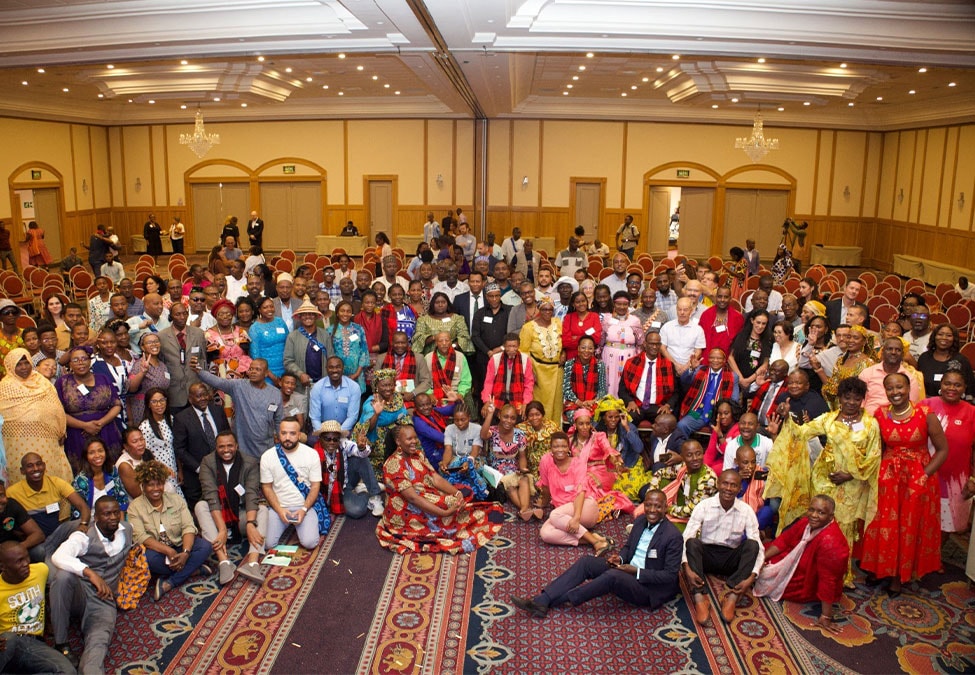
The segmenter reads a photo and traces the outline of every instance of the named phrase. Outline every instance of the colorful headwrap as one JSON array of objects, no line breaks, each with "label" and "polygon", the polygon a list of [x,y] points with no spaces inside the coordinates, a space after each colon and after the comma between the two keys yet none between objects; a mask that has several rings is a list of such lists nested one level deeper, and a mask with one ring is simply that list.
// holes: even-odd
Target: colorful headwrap
[{"label": "colorful headwrap", "polygon": [[824,304],[818,301],[814,300],[810,300],[806,302],[804,306],[809,307],[814,313],[817,316],[823,317],[826,313],[826,308]]},{"label": "colorful headwrap", "polygon": [[388,379],[391,380],[395,380],[397,375],[397,371],[392,368],[385,368],[374,371],[373,376],[373,381],[376,382]]},{"label": "colorful headwrap", "polygon": [[621,418],[625,418],[628,422],[632,420],[631,416],[622,400],[612,395],[607,395],[598,401],[594,411],[595,418],[598,423],[604,413],[611,410],[616,410],[620,412]]}]

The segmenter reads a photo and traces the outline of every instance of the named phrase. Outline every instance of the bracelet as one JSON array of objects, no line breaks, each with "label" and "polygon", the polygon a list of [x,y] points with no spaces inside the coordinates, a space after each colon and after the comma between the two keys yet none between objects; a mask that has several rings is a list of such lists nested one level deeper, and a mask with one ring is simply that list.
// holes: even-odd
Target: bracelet
[{"label": "bracelet", "polygon": [[80,521],[80,525],[86,527],[88,527],[90,523],[87,521]]},{"label": "bracelet", "polygon": [[308,507],[304,506],[303,507],[302,505],[301,510],[306,513],[308,512]]}]

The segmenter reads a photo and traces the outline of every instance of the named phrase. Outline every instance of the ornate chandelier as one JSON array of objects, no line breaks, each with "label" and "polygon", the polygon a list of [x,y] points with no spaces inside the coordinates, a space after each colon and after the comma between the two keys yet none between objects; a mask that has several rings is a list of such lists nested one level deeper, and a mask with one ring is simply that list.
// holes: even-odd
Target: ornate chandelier
[{"label": "ornate chandelier", "polygon": [[779,140],[775,139],[765,138],[763,130],[763,120],[760,112],[758,112],[754,119],[752,131],[750,137],[737,137],[735,144],[735,148],[744,150],[752,162],[757,163],[767,155],[770,150],[777,150],[779,147]]},{"label": "ornate chandelier", "polygon": [[194,129],[192,134],[180,133],[179,144],[187,145],[200,159],[210,150],[212,146],[220,143],[219,134],[213,133],[208,133],[205,131],[203,118],[200,108],[196,112]]}]

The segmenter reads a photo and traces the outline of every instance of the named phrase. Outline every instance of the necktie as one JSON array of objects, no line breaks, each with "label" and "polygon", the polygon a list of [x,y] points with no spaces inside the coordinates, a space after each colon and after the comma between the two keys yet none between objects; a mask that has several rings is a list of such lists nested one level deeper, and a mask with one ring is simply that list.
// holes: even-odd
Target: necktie
[{"label": "necktie", "polygon": [[767,423],[767,416],[773,402],[780,386],[779,384],[774,383],[770,385],[765,398],[761,406],[758,417],[760,423]]},{"label": "necktie", "polygon": [[208,418],[206,411],[204,411],[200,414],[204,435],[206,439],[208,448],[215,448],[215,431]]},{"label": "necktie", "polygon": [[475,295],[474,300],[474,313],[478,312],[479,306],[479,297]]},{"label": "necktie", "polygon": [[181,332],[177,333],[177,340],[181,350],[185,351],[186,345],[185,332]]},{"label": "necktie", "polygon": [[653,390],[652,383],[655,366],[655,360],[647,362],[644,398],[642,406],[644,410],[648,409],[652,404],[655,399],[655,393]]}]

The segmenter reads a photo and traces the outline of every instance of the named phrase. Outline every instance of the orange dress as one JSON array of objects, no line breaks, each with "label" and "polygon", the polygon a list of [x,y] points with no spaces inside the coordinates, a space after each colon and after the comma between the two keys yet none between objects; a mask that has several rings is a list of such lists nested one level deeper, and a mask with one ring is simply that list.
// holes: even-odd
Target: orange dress
[{"label": "orange dress", "polygon": [[939,569],[941,565],[940,495],[937,476],[925,477],[924,469],[931,458],[928,448],[927,416],[931,409],[919,403],[910,417],[902,421],[892,420],[888,406],[879,407],[874,413],[879,425],[884,447],[878,480],[878,496],[877,513],[865,532],[860,567],[880,578],[897,576],[904,583]]},{"label": "orange dress", "polygon": [[45,266],[51,263],[52,257],[44,241],[44,230],[39,228],[27,229],[27,246],[30,265]]}]

